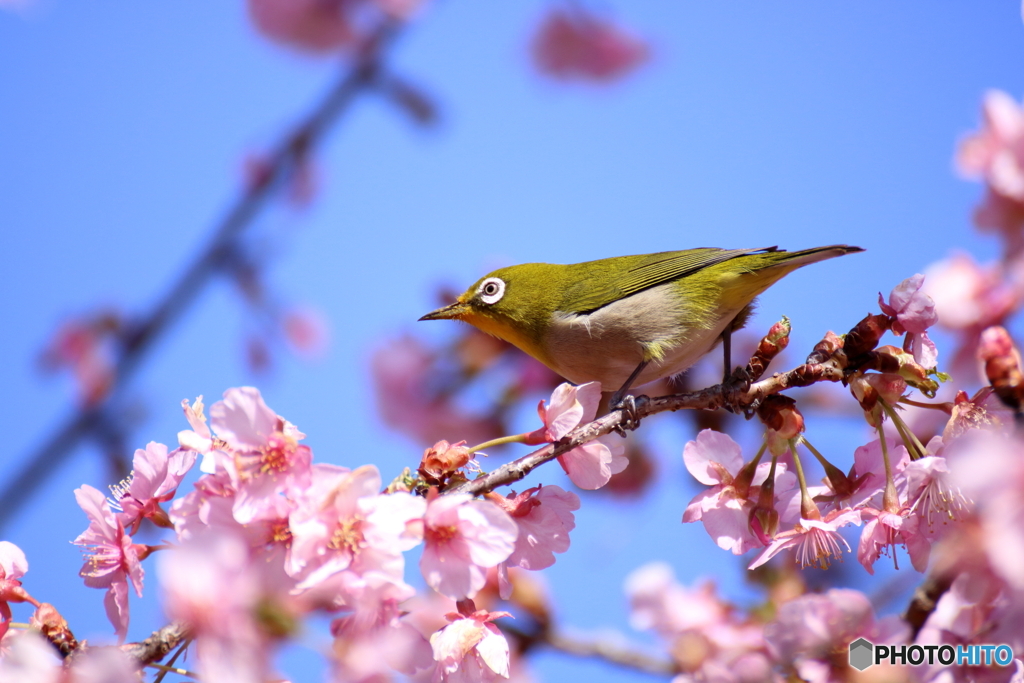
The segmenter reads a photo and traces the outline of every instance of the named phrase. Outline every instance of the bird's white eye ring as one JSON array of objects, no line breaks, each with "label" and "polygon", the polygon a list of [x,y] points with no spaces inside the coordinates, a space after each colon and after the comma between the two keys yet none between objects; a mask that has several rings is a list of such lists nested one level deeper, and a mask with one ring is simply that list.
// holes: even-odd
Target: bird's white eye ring
[{"label": "bird's white eye ring", "polygon": [[501,279],[494,276],[483,281],[478,289],[478,293],[482,301],[487,304],[493,304],[499,301],[503,297],[505,290],[505,282]]}]

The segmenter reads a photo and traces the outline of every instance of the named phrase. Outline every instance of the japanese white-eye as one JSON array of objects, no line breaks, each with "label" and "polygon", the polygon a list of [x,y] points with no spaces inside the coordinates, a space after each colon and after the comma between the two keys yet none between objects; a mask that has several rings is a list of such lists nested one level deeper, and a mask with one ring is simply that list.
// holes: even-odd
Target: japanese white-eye
[{"label": "japanese white-eye", "polygon": [[627,389],[683,372],[724,339],[728,374],[728,342],[731,332],[743,327],[751,313],[756,297],[788,273],[804,265],[863,250],[856,246],[834,245],[792,252],[771,248],[738,250],[706,248],[616,257],[568,265],[532,263],[498,269],[479,279],[453,303],[425,315],[420,320],[453,319],[464,321],[521,349],[573,383],[599,381],[606,392],[618,389],[615,396],[620,399]]}]

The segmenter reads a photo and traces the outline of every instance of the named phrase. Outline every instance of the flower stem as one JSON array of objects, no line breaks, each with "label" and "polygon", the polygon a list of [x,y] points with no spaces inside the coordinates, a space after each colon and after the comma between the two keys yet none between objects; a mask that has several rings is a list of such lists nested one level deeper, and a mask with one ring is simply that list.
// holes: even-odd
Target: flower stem
[{"label": "flower stem", "polygon": [[883,494],[882,508],[888,512],[898,512],[898,498],[892,476],[892,472],[888,450],[887,440],[880,422],[877,429],[878,430],[883,460],[885,476],[886,481]]},{"label": "flower stem", "polygon": [[525,432],[524,434],[513,435],[502,437],[487,441],[469,449],[469,453],[473,454],[483,449],[505,444],[516,443],[525,443],[528,436]]},{"label": "flower stem", "polygon": [[821,519],[820,511],[809,494],[801,462],[796,450],[796,439],[788,439],[789,449],[793,457],[794,467],[798,480],[801,492],[801,517],[805,519]]},{"label": "flower stem", "polygon": [[899,432],[901,437],[908,449],[912,460],[916,460],[924,456],[927,451],[923,444],[917,438],[895,410],[883,399],[880,403],[883,409],[888,415]]}]

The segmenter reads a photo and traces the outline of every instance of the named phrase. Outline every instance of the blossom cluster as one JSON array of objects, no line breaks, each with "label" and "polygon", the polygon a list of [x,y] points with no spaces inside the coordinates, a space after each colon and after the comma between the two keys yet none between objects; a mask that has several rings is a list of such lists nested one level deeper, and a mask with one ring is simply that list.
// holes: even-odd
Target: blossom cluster
[{"label": "blossom cluster", "polygon": [[[555,485],[541,485],[507,497],[446,494],[420,481],[419,487],[385,486],[376,467],[367,464],[353,469],[315,461],[302,431],[267,407],[256,388],[229,389],[205,416],[202,400],[181,404],[190,428],[179,433],[176,450],[155,442],[136,452],[132,476],[112,488],[110,498],[87,484],[76,490],[76,498],[89,519],[89,528],[74,541],[86,554],[81,574],[88,586],[106,589],[106,612],[121,641],[129,628],[128,589],[143,595],[143,561],[158,552],[160,582],[167,616],[188,625],[195,640],[202,680],[264,681],[271,674],[273,645],[295,634],[303,618],[316,614],[334,614],[332,664],[338,680],[363,680],[392,672],[432,675],[438,680],[482,680],[508,676],[509,646],[491,621],[508,614],[478,609],[473,601],[492,573],[506,599],[512,596],[509,568],[542,569],[568,548],[579,498]],[[421,546],[419,565],[425,584],[447,599],[448,624],[432,633],[419,631],[401,606],[417,593],[405,580],[405,553]],[[540,412],[546,422],[531,438],[542,441],[556,439],[596,410],[593,392],[583,391],[584,408],[572,387]],[[37,602],[20,587],[28,563],[15,545],[0,544],[0,625],[6,630],[12,602]],[[607,446],[594,442],[566,461],[588,481],[609,477],[615,457]],[[468,450],[442,442],[427,450],[422,468],[447,478],[468,464],[470,457],[444,458]],[[132,539],[146,523],[174,531],[174,537],[159,545],[138,544]],[[200,473],[190,491],[178,496],[179,485],[197,462]]]}]

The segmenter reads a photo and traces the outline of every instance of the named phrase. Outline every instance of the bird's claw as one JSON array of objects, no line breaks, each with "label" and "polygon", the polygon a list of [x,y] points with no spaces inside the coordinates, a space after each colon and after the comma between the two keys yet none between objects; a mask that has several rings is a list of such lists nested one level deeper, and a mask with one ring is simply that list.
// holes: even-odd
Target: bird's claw
[{"label": "bird's claw", "polygon": [[611,411],[621,410],[623,414],[623,420],[615,425],[613,430],[621,436],[625,438],[627,430],[634,430],[640,425],[640,419],[637,408],[635,397],[631,395],[619,396],[613,395],[610,405]]},{"label": "bird's claw", "polygon": [[736,404],[729,399],[736,394],[744,393],[750,388],[751,380],[749,373],[745,367],[740,366],[735,369],[723,383],[723,396],[724,402],[722,407],[728,411],[734,413],[741,413],[746,412],[748,406],[743,406]]}]

